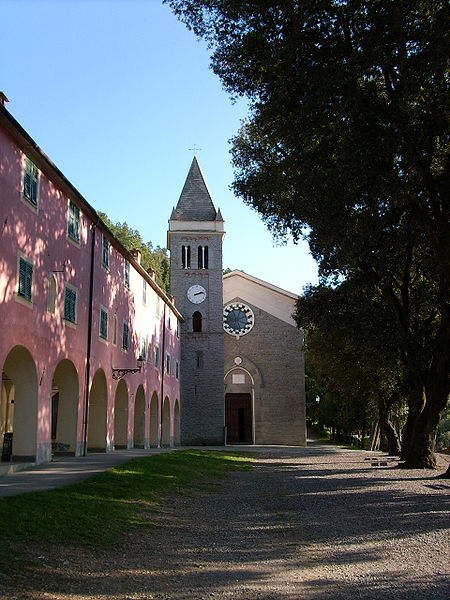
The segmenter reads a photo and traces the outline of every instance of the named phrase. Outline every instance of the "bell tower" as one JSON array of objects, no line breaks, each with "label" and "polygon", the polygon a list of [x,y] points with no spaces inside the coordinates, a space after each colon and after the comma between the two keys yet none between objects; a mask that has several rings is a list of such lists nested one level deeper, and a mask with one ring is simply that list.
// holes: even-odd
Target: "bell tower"
[{"label": "bell tower", "polygon": [[214,205],[195,155],[177,205],[173,210],[169,221],[168,238],[168,248],[170,252],[170,270],[171,292],[175,297],[176,305],[185,319],[181,329],[181,443],[185,445],[222,445],[224,441],[224,360],[222,248],[224,235],[224,222],[220,211]]}]

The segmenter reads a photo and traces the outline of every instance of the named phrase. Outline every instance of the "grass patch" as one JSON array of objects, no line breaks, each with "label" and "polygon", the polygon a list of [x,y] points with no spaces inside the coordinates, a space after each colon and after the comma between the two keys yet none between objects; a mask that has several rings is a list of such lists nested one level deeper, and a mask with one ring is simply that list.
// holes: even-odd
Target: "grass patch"
[{"label": "grass patch", "polygon": [[17,496],[0,498],[0,538],[23,542],[39,540],[56,543],[73,543],[83,545],[105,545],[115,542],[124,528],[139,525],[149,525],[148,513],[163,495],[170,493],[185,493],[196,489],[208,487],[213,481],[230,471],[251,470],[251,457],[240,454],[194,450],[185,450],[135,459],[94,476],[80,483],[43,492],[29,493]]}]

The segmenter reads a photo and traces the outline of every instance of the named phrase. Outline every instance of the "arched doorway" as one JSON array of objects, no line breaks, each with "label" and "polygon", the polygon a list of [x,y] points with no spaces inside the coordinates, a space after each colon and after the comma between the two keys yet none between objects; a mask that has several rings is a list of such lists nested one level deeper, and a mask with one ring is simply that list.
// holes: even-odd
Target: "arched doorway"
[{"label": "arched doorway", "polygon": [[126,382],[122,378],[118,383],[115,394],[114,409],[114,449],[126,449],[128,445],[128,392]]},{"label": "arched doorway", "polygon": [[145,395],[144,390],[142,384],[138,388],[135,399],[134,416],[134,423],[133,444],[135,448],[144,448],[145,442]]},{"label": "arched doorway", "polygon": [[170,402],[168,397],[166,396],[164,400],[163,408],[162,429],[162,446],[170,446]]},{"label": "arched doorway", "polygon": [[106,425],[107,411],[107,387],[105,374],[102,369],[98,369],[94,376],[91,387],[89,398],[88,436],[87,445],[89,451],[106,451],[106,433],[107,429]]},{"label": "arched doorway", "polygon": [[151,399],[150,406],[150,447],[158,447],[158,398],[156,392],[154,392]]},{"label": "arched doorway", "polygon": [[179,447],[180,443],[180,412],[178,398],[175,403],[174,414],[174,445]]},{"label": "arched doorway", "polygon": [[52,415],[51,430],[52,454],[75,454],[76,448],[77,423],[79,400],[79,383],[77,371],[73,363],[69,359],[64,359],[57,366],[53,375],[51,395]]},{"label": "arched doorway", "polygon": [[16,346],[9,353],[5,361],[2,371],[1,402],[1,425],[2,441],[6,442],[5,449],[9,449],[7,453],[3,453],[2,460],[35,461],[37,454],[36,440],[37,422],[38,382],[36,367],[33,358],[27,349],[22,346]]},{"label": "arched doorway", "polygon": [[225,377],[225,422],[227,434],[227,444],[253,444],[253,409],[252,405],[253,387],[253,380],[249,372],[241,368],[235,368],[228,372]]}]

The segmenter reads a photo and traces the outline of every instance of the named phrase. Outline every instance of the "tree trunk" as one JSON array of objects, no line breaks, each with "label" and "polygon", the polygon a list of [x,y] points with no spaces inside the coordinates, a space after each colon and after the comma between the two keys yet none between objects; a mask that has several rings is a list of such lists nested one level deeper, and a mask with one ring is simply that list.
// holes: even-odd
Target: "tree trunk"
[{"label": "tree trunk", "polygon": [[415,420],[409,445],[404,451],[405,466],[411,468],[436,468],[436,458],[434,453],[437,429],[441,415],[445,407],[446,397],[439,402],[430,397],[424,408]]},{"label": "tree trunk", "polygon": [[398,434],[389,417],[389,407],[392,406],[392,399],[387,401],[383,398],[380,398],[378,402],[379,423],[380,431],[380,449],[385,452],[386,452],[391,456],[400,456],[400,444]]},{"label": "tree trunk", "polygon": [[408,434],[408,442],[402,450],[402,456],[405,460],[405,466],[412,468],[436,468],[436,459],[434,453],[437,429],[441,416],[445,408],[450,390],[449,374],[450,370],[450,322],[448,314],[443,312],[440,331],[428,374],[426,386],[423,390],[422,408],[412,422]]}]

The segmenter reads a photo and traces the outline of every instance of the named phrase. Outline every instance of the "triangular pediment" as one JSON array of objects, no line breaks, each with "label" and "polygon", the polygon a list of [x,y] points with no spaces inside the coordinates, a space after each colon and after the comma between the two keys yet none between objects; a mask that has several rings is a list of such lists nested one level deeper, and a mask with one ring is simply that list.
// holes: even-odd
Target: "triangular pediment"
[{"label": "triangular pediment", "polygon": [[291,325],[297,327],[292,315],[295,310],[295,304],[298,297],[297,295],[277,287],[269,283],[240,271],[236,270],[223,276],[223,301],[225,305],[237,298],[254,306]]}]

